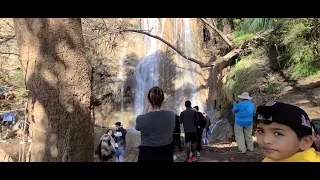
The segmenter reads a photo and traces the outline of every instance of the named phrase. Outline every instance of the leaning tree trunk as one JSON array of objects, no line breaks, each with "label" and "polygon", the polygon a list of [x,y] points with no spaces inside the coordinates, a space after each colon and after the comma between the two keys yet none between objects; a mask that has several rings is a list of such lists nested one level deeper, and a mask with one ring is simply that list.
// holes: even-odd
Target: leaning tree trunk
[{"label": "leaning tree trunk", "polygon": [[31,123],[32,136],[33,138],[31,156],[31,161],[40,162],[79,161],[84,162],[93,161],[93,124],[90,112],[91,84],[90,81],[90,68],[85,59],[85,50],[80,19],[73,19],[69,18],[63,19],[28,19],[23,18],[19,19],[14,19],[14,22],[18,43],[21,62],[24,68],[24,73],[27,89],[29,90],[28,111],[28,118]]}]

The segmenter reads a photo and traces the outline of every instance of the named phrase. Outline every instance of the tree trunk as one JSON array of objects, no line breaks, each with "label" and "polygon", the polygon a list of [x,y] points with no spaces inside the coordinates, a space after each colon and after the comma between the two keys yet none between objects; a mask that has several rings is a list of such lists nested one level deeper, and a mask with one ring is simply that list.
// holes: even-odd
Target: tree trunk
[{"label": "tree trunk", "polygon": [[216,32],[219,34],[219,35],[225,42],[230,48],[233,48],[233,43],[230,41],[228,39],[223,33],[224,32],[222,32],[216,27],[212,25],[206,20],[204,18],[200,18],[204,23],[205,24],[209,26],[211,28]]},{"label": "tree trunk", "polygon": [[85,50],[80,19],[62,18],[53,19],[41,18],[32,19],[23,18],[14,20],[15,29],[18,43],[21,62],[24,69],[24,74],[26,83],[26,87],[29,91],[28,110],[28,118],[31,123],[32,136],[33,140],[31,154],[31,161],[36,162],[59,162],[63,161],[82,162],[93,162],[93,122],[90,109],[91,99],[91,85],[90,78],[91,69],[85,58]]}]

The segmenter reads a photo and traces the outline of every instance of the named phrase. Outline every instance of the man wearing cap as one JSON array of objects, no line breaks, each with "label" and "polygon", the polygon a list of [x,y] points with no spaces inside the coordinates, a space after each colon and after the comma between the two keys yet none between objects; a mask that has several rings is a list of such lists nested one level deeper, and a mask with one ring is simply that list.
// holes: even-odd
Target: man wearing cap
[{"label": "man wearing cap", "polygon": [[264,105],[258,106],[256,114],[257,128],[257,141],[259,146],[262,150],[265,157],[264,162],[320,162],[320,153],[318,152],[312,136],[312,126],[308,116],[305,111],[296,106],[279,102],[272,101]]},{"label": "man wearing cap", "polygon": [[252,126],[254,111],[254,103],[250,101],[253,97],[250,97],[248,92],[243,92],[242,94],[238,96],[240,98],[241,102],[237,104],[236,100],[235,102],[234,100],[233,106],[233,110],[235,113],[235,121],[234,130],[236,142],[240,152],[245,154],[247,150],[252,151],[253,151],[254,145],[253,147],[252,134]]}]

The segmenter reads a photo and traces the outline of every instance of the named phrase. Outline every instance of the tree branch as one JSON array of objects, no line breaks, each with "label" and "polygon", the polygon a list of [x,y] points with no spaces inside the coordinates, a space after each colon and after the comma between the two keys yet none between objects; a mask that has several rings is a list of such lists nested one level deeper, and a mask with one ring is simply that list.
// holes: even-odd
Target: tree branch
[{"label": "tree branch", "polygon": [[0,45],[7,42],[8,41],[15,38],[15,35],[10,35],[12,36],[5,36],[7,37],[0,36],[0,40],[3,40],[1,41],[0,41]]},{"label": "tree branch", "polygon": [[13,55],[19,56],[20,55],[16,53],[6,52],[1,52],[0,50],[0,54]]},{"label": "tree branch", "polygon": [[201,61],[188,56],[182,51],[177,48],[170,43],[164,39],[158,36],[151,34],[147,31],[145,30],[127,29],[122,29],[124,30],[112,31],[107,32],[108,34],[126,32],[133,32],[143,34],[159,40],[168,46],[176,52],[181,56],[186,59],[200,65],[201,68],[207,67],[211,67],[215,65],[218,62],[224,61],[228,60],[240,52],[240,49],[236,49],[232,51],[231,51],[226,55],[218,59],[217,61],[213,62],[210,61],[206,63],[202,62]]},{"label": "tree branch", "polygon": [[207,21],[203,18],[200,18],[204,23],[205,24],[209,26],[211,28],[216,32],[219,34],[219,35],[225,42],[230,48],[234,48],[233,47],[232,41],[231,43],[226,36],[218,29],[212,25]]},{"label": "tree branch", "polygon": [[183,52],[177,48],[172,45],[172,44],[160,37],[155,35],[153,35],[145,31],[138,30],[132,29],[123,29],[125,30],[121,30],[119,31],[126,32],[133,32],[137,33],[144,34],[153,38],[157,39],[161,41],[168,46],[178,53],[178,54],[186,59],[195,63],[199,64],[200,66],[201,67],[205,65],[204,63],[198,60],[188,56]]}]

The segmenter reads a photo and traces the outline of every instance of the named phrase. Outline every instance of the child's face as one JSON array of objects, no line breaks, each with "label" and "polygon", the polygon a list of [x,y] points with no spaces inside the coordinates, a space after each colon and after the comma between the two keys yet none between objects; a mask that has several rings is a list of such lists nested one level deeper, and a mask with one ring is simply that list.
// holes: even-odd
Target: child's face
[{"label": "child's face", "polygon": [[298,152],[301,148],[302,143],[299,140],[295,132],[289,127],[278,123],[272,122],[272,123],[267,125],[262,123],[258,123],[257,126],[257,134],[256,134],[259,147],[261,148],[265,157],[276,160],[288,158]]}]

